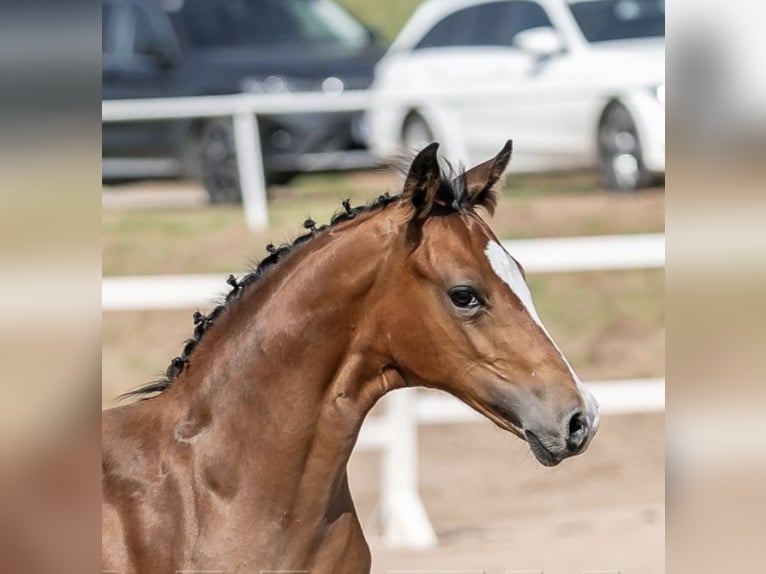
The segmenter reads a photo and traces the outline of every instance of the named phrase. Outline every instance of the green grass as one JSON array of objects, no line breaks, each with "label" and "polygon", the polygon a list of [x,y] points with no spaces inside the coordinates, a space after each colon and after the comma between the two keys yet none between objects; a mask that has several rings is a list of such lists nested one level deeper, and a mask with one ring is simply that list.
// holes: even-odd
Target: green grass
[{"label": "green grass", "polygon": [[504,186],[501,191],[503,198],[516,199],[529,199],[545,195],[572,194],[588,194],[601,192],[598,174],[591,171],[578,171],[574,172],[564,172],[545,174],[514,174],[508,177]]},{"label": "green grass", "polygon": [[378,32],[383,38],[389,42],[393,40],[419,4],[419,0],[340,0],[340,3],[367,25]]},{"label": "green grass", "polygon": [[584,379],[650,377],[663,376],[665,351],[664,272],[660,270],[623,271],[538,275],[530,278],[530,288],[534,296],[539,313],[573,365]]}]

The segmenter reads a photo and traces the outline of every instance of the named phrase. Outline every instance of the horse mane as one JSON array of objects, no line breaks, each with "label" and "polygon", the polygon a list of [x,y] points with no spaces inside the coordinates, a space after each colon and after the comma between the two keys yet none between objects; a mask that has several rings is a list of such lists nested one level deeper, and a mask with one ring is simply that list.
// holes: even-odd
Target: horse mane
[{"label": "horse mane", "polygon": [[[226,281],[232,289],[207,316],[196,310],[193,314],[194,328],[192,336],[185,341],[181,354],[173,358],[162,377],[118,396],[118,400],[138,397],[146,399],[156,396],[166,390],[180,375],[189,363],[194,350],[216,319],[227,309],[231,307],[232,302],[240,298],[243,292],[258,281],[266,272],[276,266],[285,256],[296,248],[307,243],[327,230],[339,224],[353,219],[359,215],[380,210],[393,203],[410,199],[400,194],[392,195],[384,193],[366,205],[352,207],[348,198],[341,201],[342,209],[335,212],[329,224],[317,226],[315,221],[309,217],[302,223],[307,232],[279,246],[269,244],[265,247],[268,255],[239,280],[230,274]],[[460,164],[456,167],[445,161],[441,168],[440,187],[437,195],[440,199],[440,207],[432,212],[442,214],[470,210],[464,167]],[[487,202],[495,200],[493,195]],[[406,174],[405,170],[400,168]]]}]

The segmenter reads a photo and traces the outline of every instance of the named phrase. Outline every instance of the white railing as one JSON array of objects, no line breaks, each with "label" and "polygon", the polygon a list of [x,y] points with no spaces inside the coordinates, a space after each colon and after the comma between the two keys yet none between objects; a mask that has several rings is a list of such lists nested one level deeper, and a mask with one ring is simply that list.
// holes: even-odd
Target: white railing
[{"label": "white railing", "polygon": [[[448,395],[420,390],[407,389],[396,391],[384,399],[384,415],[367,418],[357,441],[357,449],[382,450],[383,454],[380,514],[386,539],[390,544],[414,547],[427,547],[436,544],[436,536],[418,493],[418,466],[417,433],[418,425],[466,422],[483,420],[478,414]],[[664,234],[610,236],[503,241],[505,248],[518,259],[530,273],[605,270],[640,268],[661,268],[665,266]],[[183,275],[179,276],[109,277],[102,280],[102,309],[112,311],[146,309],[189,308],[210,304],[223,290],[222,275]],[[588,385],[599,401],[602,414],[664,411],[664,384],[663,379],[598,381]]]},{"label": "white railing", "polygon": [[[504,241],[502,245],[531,273],[574,271],[612,270],[638,268],[656,268],[665,266],[664,234],[636,234],[629,235],[597,236]],[[104,278],[102,282],[102,309],[107,310],[178,309],[208,305],[220,297],[226,286],[223,280],[223,274],[193,275],[128,276]]]},{"label": "white railing", "polygon": [[268,226],[268,208],[260,137],[258,129],[258,115],[328,112],[348,112],[363,111],[369,108],[371,97],[367,90],[359,90],[333,95],[322,93],[290,93],[274,95],[262,94],[244,94],[174,98],[161,98],[102,101],[102,123],[225,117],[232,117],[239,176],[246,221],[250,229],[262,229]]}]

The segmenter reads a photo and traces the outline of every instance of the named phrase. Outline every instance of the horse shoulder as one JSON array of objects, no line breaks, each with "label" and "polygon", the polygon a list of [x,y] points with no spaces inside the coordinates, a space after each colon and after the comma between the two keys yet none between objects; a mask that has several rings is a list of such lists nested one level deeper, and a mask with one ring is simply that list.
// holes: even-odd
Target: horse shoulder
[{"label": "horse shoulder", "polygon": [[161,448],[162,424],[139,404],[104,411],[102,418],[102,519],[103,523],[102,562],[111,569],[126,572],[145,572],[160,566],[166,569],[176,567],[174,562],[178,557],[169,549],[177,547],[175,537],[179,531],[173,523],[183,514],[179,493],[168,464]]}]

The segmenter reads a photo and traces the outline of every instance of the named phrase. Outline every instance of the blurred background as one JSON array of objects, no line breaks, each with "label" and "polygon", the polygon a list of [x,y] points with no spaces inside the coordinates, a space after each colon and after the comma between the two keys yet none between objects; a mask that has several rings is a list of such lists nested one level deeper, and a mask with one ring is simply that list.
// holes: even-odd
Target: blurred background
[{"label": "blurred background", "polygon": [[[317,94],[337,102],[350,93],[368,94],[366,109],[331,112],[271,112],[257,115],[269,224],[250,230],[243,212],[236,125],[230,116],[110,121],[102,128],[102,262],[105,281],[102,344],[102,406],[114,406],[117,395],[159,375],[190,331],[194,307],[146,310],[108,301],[110,281],[136,276],[217,274],[219,292],[226,276],[265,256],[264,245],[294,238],[307,215],[326,223],[345,197],[362,204],[384,192],[399,193],[400,175],[384,166],[437,140],[446,159],[469,166],[495,155],[507,138],[514,138],[514,154],[492,227],[503,240],[597,236],[608,246],[615,236],[663,236],[665,195],[664,4],[655,0],[520,0],[371,2],[362,0],[104,0],[102,11],[102,95],[107,113],[113,100],[168,98],[248,94],[276,108],[296,95]],[[664,571],[664,412],[637,412],[604,417],[600,434],[587,454],[551,470],[537,464],[524,444],[484,421],[420,425],[418,433],[419,493],[439,542],[435,548],[417,550],[387,546],[376,521],[382,486],[382,452],[359,449],[351,460],[350,481],[373,552],[374,571],[405,570],[536,571],[565,574],[593,570],[645,574]],[[655,264],[570,272],[564,263],[562,272],[528,274],[540,314],[584,381],[664,378],[664,268]],[[181,110],[189,100],[178,100],[171,113]]]},{"label": "blurred background", "polygon": [[[763,197],[766,75],[762,68],[764,7],[744,0],[726,2],[676,0],[667,7],[657,2],[583,2],[580,16],[564,2],[493,3],[489,12],[470,2],[396,2],[283,3],[305,24],[260,41],[245,32],[254,19],[240,11],[234,24],[222,14],[195,28],[190,8],[202,2],[34,2],[0,5],[0,98],[2,295],[7,304],[0,327],[4,401],[0,402],[0,572],[96,571],[99,527],[97,402],[110,407],[118,393],[156,377],[189,334],[192,310],[106,311],[100,316],[99,271],[105,276],[210,273],[223,277],[265,254],[263,245],[295,236],[306,214],[325,222],[343,196],[360,203],[400,183],[377,165],[427,139],[439,138],[451,159],[473,162],[513,137],[516,151],[493,226],[502,239],[669,232],[667,290],[662,269],[529,274],[541,317],[584,380],[661,377],[668,373],[667,570],[674,572],[719,572],[760,568],[764,469],[763,332],[764,252]],[[665,572],[664,414],[609,415],[588,453],[551,470],[538,467],[523,445],[483,422],[420,427],[420,494],[439,538],[439,548],[423,551],[390,549],[371,530],[376,572],[390,569]],[[245,223],[230,122],[125,122],[101,129],[100,100],[236,94],[340,93],[370,89],[371,112],[258,118],[268,198],[269,227],[254,232]],[[359,452],[351,462],[352,486],[363,521],[373,517],[380,486],[379,453]],[[667,117],[667,202],[664,184],[664,28],[634,26],[646,17],[656,26],[663,13],[668,27],[667,69],[672,78]],[[274,36],[321,42],[324,47],[303,50],[311,75],[288,49],[273,50]],[[99,323],[102,336],[102,378],[98,374]],[[295,11],[305,4],[321,6],[309,16]],[[246,4],[209,1],[205,8]],[[665,336],[664,296],[670,305]]]}]

